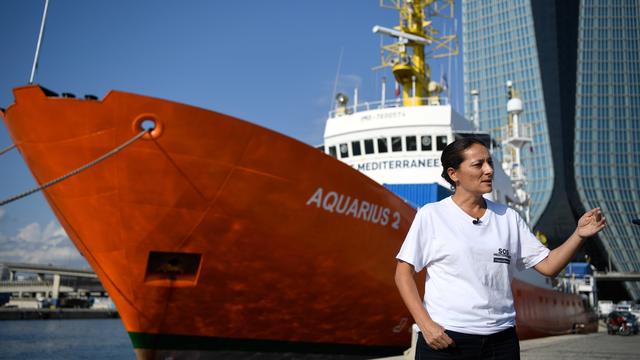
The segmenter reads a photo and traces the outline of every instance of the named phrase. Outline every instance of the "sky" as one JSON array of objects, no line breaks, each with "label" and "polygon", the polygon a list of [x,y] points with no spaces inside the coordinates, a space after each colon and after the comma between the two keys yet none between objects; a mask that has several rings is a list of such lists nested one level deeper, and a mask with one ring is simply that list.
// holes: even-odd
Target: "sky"
[{"label": "sky", "polygon": [[[356,86],[359,92],[359,102],[380,100],[381,77],[393,78],[388,69],[373,71],[380,63],[380,36],[370,31],[375,24],[392,28],[398,24],[398,12],[380,7],[378,0],[325,0],[321,1],[281,0],[247,0],[243,1],[201,0],[178,1],[160,0],[50,0],[45,33],[35,82],[58,93],[70,92],[79,96],[92,93],[102,99],[112,88],[184,103],[231,115],[274,130],[314,146],[322,143],[325,122],[336,92],[343,92],[351,96]],[[0,261],[23,262],[80,267],[88,266],[71,243],[41,194],[37,193],[0,208]],[[30,76],[45,0],[1,0],[0,43],[3,49],[0,55],[0,107],[6,108],[13,103],[12,89],[27,84]],[[37,185],[17,150],[0,156],[0,201]],[[432,63],[432,79],[440,80],[445,72],[451,89],[452,106],[462,113],[462,61],[460,57]],[[4,123],[0,121],[0,150],[12,143]],[[460,22],[436,23],[443,31],[450,33],[456,30],[461,38]],[[387,98],[393,98],[393,86],[388,85]]]}]

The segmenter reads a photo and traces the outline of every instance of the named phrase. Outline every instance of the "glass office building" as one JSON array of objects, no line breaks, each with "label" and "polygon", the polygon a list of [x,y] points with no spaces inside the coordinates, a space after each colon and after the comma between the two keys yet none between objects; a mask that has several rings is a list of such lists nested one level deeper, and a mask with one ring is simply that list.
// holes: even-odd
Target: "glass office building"
[{"label": "glass office building", "polygon": [[[612,1],[582,0],[580,6],[576,94],[574,165],[578,192],[581,201],[586,208],[601,207],[607,216],[610,226],[604,230],[600,238],[616,269],[627,272],[640,271],[640,226],[632,225],[631,219],[640,217],[640,1],[624,0]],[[640,286],[637,282],[628,284],[637,299],[640,294]]]},{"label": "glass office building", "polygon": [[[550,199],[554,176],[542,84],[535,41],[533,20],[529,0],[504,0],[502,1],[462,1],[463,31],[463,55],[465,106],[466,118],[472,118],[472,107],[470,94],[472,90],[479,90],[479,114],[481,130],[491,132],[493,139],[500,143],[502,137],[502,127],[506,126],[507,116],[506,107],[507,81],[512,81],[525,105],[525,110],[520,119],[521,123],[531,127],[534,142],[531,147],[522,152],[522,159],[528,180],[527,189],[533,202],[530,211],[532,223],[536,223]],[[501,152],[495,151],[496,160],[501,160]]]},{"label": "glass office building", "polygon": [[[512,80],[526,106],[521,121],[532,126],[534,143],[523,159],[533,203],[531,210],[532,225],[547,235],[552,247],[557,246],[573,232],[577,218],[587,209],[601,206],[610,225],[599,235],[599,240],[586,243],[582,255],[588,255],[599,270],[605,270],[611,264],[616,271],[640,272],[640,226],[631,224],[631,219],[640,216],[640,0],[462,0],[465,107],[467,116],[471,116],[471,90],[478,89],[481,129],[491,131],[495,137],[501,137],[498,128],[506,124],[506,80]],[[639,283],[625,283],[625,290],[635,299],[640,298]]]}]

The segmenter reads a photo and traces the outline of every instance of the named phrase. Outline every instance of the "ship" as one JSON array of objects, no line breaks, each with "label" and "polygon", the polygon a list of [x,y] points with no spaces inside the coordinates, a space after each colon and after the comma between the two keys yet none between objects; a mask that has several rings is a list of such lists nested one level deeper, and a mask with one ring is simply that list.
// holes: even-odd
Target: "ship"
[{"label": "ship", "polygon": [[[373,30],[395,40],[384,48],[383,65],[391,67],[402,97],[386,101],[362,102],[339,93],[327,121],[323,144],[316,147],[232,116],[156,98],[117,91],[102,97],[77,98],[33,84],[14,89],[15,102],[2,115],[11,137],[68,236],[98,276],[116,306],[138,359],[213,357],[224,351],[347,354],[370,356],[398,355],[410,345],[413,322],[394,284],[395,257],[419,206],[451,195],[441,175],[440,154],[445,145],[462,136],[477,136],[493,148],[495,141],[455,111],[442,94],[442,87],[430,79],[424,50],[437,43],[429,16],[443,10],[434,1],[398,0],[386,4],[400,13],[400,25],[392,29],[377,26]],[[517,314],[518,333],[521,339],[594,330],[596,325],[588,300],[572,285],[562,285],[529,272],[514,279],[512,286]],[[496,191],[488,196],[496,201],[523,206],[511,179],[518,157],[511,157],[511,173],[496,166]]]}]

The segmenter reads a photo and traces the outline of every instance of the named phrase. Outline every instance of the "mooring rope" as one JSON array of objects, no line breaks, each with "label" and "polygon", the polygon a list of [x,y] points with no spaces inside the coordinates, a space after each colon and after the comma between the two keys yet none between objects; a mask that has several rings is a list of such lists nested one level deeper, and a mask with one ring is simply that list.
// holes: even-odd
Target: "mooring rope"
[{"label": "mooring rope", "polygon": [[16,147],[16,145],[14,144],[12,145],[11,145],[1,150],[0,151],[0,156]]},{"label": "mooring rope", "polygon": [[22,193],[0,201],[0,206],[3,206],[37,192],[45,189],[77,174],[103,161],[119,152],[152,130],[153,129],[143,130],[131,139],[103,155],[88,163],[81,167],[71,171],[68,173],[37,187]]}]

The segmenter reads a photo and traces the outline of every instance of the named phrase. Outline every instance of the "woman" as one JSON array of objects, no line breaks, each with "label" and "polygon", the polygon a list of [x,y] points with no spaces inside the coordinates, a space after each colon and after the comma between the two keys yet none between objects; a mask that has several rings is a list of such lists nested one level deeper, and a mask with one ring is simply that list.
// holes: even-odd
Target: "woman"
[{"label": "woman", "polygon": [[[451,184],[454,191],[452,196],[435,203],[427,204],[418,211],[399,253],[395,278],[400,294],[421,331],[416,348],[416,359],[519,359],[519,347],[515,329],[515,312],[510,284],[515,268],[522,269],[533,267],[543,275],[554,276],[564,268],[585,239],[598,233],[606,224],[599,207],[582,215],[574,233],[559,247],[550,251],[539,242],[516,211],[483,198],[483,194],[492,192],[493,164],[488,149],[478,139],[464,138],[449,144],[442,153],[443,178]],[[426,267],[424,306],[420,298],[414,275]]]}]

